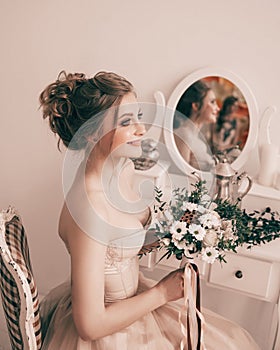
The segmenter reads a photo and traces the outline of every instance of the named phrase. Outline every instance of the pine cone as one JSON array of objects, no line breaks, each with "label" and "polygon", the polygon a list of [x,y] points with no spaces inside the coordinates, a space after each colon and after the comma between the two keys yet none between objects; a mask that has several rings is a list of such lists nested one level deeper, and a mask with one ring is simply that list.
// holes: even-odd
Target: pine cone
[{"label": "pine cone", "polygon": [[184,222],[189,225],[193,221],[195,214],[187,209],[180,219],[181,222]]}]

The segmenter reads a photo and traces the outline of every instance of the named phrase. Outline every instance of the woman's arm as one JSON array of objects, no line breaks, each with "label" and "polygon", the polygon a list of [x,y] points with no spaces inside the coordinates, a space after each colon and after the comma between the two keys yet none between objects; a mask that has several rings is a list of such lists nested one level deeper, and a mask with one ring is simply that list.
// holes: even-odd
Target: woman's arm
[{"label": "woman's arm", "polygon": [[[145,241],[143,245],[138,254],[138,255],[140,258],[144,255],[150,253],[154,251],[158,251],[158,250],[160,247],[159,239],[156,237],[155,233],[155,229],[152,228],[147,230],[146,235]],[[150,221],[151,219],[151,215],[149,219]]]},{"label": "woman's arm", "polygon": [[74,224],[70,234],[67,239],[71,257],[72,306],[74,321],[78,332],[81,338],[85,340],[93,340],[116,332],[126,327],[144,315],[169,301],[178,299],[183,296],[183,290],[182,281],[183,275],[182,270],[175,271],[151,289],[133,297],[104,306],[104,262],[106,251],[106,246],[90,238]]},{"label": "woman's arm", "polygon": [[185,141],[182,137],[174,133],[174,137],[176,145],[181,155],[185,160],[185,161],[189,163],[190,161],[191,150],[190,149]]}]

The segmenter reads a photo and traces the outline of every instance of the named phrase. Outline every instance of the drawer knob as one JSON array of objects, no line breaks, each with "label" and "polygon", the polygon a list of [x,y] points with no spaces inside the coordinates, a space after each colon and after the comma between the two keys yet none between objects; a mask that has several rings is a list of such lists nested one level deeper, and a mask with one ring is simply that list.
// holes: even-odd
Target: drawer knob
[{"label": "drawer knob", "polygon": [[235,277],[239,279],[241,279],[243,276],[243,274],[241,270],[237,270],[235,273]]}]

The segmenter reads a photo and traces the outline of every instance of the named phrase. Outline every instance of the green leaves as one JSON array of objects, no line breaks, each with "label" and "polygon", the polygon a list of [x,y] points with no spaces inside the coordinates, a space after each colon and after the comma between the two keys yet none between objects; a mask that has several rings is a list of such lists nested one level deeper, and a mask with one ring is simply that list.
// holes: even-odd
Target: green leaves
[{"label": "green leaves", "polygon": [[[206,182],[199,179],[193,186],[193,190],[189,193],[186,188],[174,188],[171,202],[162,201],[163,193],[159,188],[155,188],[155,201],[154,210],[157,217],[155,225],[155,233],[159,240],[161,248],[167,249],[161,260],[164,257],[168,258],[174,254],[180,261],[184,255],[188,257],[199,256],[205,257],[205,251],[210,249],[217,254],[217,259],[221,262],[226,262],[225,257],[225,252],[231,251],[236,253],[239,246],[246,245],[248,249],[254,246],[264,244],[280,237],[280,218],[279,213],[272,211],[269,206],[262,211],[255,210],[249,214],[245,210],[240,208],[238,203],[233,204],[225,200],[220,200],[214,201],[208,194],[206,186]],[[202,225],[206,231],[208,236],[202,239],[198,239],[194,234],[191,234],[191,223]],[[176,222],[186,222],[187,233],[181,238],[172,231],[172,224]],[[209,213],[210,217],[215,212],[218,218],[218,225],[213,227],[201,222],[203,213]],[[211,221],[213,226],[213,215]]]},{"label": "green leaves", "polygon": [[217,208],[215,209],[221,217],[233,220],[235,223],[235,234],[237,239],[236,244],[237,245],[249,244],[251,246],[263,244],[271,241],[275,239],[280,237],[280,217],[278,212],[272,211],[270,207],[265,208],[265,210],[260,213],[260,212],[256,210],[248,214],[245,209],[241,210],[237,204],[232,204],[226,201],[221,201],[221,200],[217,202]]},{"label": "green leaves", "polygon": [[193,192],[192,190],[189,196],[189,201],[193,203],[199,204],[202,200],[202,198],[203,196],[208,194],[206,186],[205,187],[206,181],[200,180],[198,180],[195,184],[191,184],[194,188]]}]

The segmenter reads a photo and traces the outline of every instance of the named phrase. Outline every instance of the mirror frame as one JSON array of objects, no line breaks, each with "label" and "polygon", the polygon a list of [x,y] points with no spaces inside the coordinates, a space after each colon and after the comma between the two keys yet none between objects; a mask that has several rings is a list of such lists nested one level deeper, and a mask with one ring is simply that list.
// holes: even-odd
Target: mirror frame
[{"label": "mirror frame", "polygon": [[257,104],[254,96],[250,89],[244,80],[243,80],[235,74],[228,70],[215,67],[206,67],[193,72],[184,78],[175,88],[168,99],[165,118],[163,123],[164,129],[164,138],[169,154],[175,163],[182,172],[190,176],[194,172],[195,172],[201,175],[207,173],[193,167],[184,160],[177,148],[173,134],[173,120],[176,107],[183,93],[196,81],[209,76],[220,76],[230,81],[237,86],[245,98],[249,112],[249,121],[250,119],[248,136],[245,145],[237,159],[232,162],[231,165],[237,172],[245,163],[248,159],[250,152],[254,147],[258,138],[258,121],[259,117]]}]

